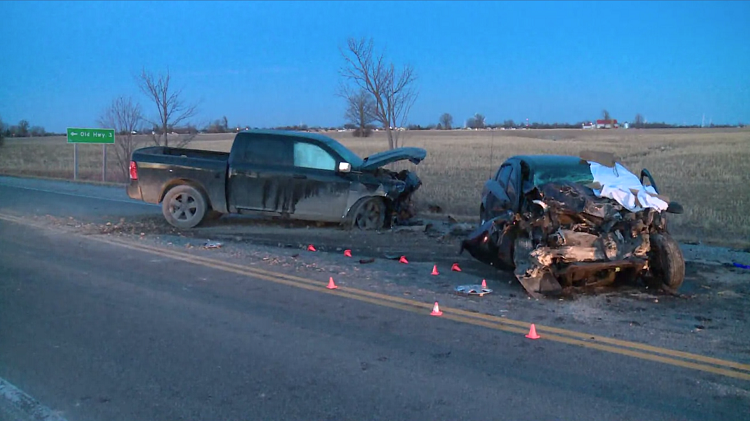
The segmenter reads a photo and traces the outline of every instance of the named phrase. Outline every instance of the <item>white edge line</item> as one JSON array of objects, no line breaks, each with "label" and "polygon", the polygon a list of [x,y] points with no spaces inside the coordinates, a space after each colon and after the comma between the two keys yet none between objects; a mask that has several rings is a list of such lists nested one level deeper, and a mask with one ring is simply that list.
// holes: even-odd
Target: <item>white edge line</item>
[{"label": "white edge line", "polygon": [[7,402],[18,412],[28,415],[30,420],[51,421],[66,421],[65,419],[49,408],[42,405],[35,399],[22,391],[4,379],[0,377],[0,398]]},{"label": "white edge line", "polygon": [[108,201],[125,203],[137,205],[156,206],[160,206],[155,204],[133,200],[129,200],[110,198],[99,197],[65,192],[61,192],[50,190],[35,188],[20,186],[11,185],[3,183],[0,183],[0,186],[11,188],[23,189],[28,190],[69,196],[85,198]]}]

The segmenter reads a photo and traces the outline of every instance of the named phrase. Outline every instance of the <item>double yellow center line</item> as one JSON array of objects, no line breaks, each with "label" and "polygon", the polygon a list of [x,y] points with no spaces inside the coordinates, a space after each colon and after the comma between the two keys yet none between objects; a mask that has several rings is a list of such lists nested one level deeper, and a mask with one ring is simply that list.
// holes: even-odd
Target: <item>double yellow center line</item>
[{"label": "double yellow center line", "polygon": [[[429,314],[432,304],[349,287],[340,286],[334,290],[326,289],[327,280],[313,280],[296,276],[250,267],[173,250],[164,249],[121,239],[108,237],[86,236],[91,240],[189,263],[270,282],[344,297],[376,305],[425,315]],[[750,380],[750,365],[686,352],[667,349],[640,343],[583,333],[560,328],[536,325],[536,329],[543,339],[637,358],[711,373],[744,380]],[[530,323],[526,322],[453,308],[440,307],[443,312],[442,318],[492,329],[520,334],[527,334]],[[33,226],[45,229],[50,228],[10,215],[0,214],[0,219],[20,224]]]}]

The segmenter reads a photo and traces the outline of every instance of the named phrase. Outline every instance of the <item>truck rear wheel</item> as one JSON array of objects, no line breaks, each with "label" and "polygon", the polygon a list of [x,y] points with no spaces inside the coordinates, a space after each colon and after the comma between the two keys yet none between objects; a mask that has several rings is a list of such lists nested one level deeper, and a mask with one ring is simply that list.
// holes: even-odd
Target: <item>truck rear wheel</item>
[{"label": "truck rear wheel", "polygon": [[195,227],[202,222],[206,214],[207,206],[204,196],[195,188],[189,185],[179,185],[172,188],[166,193],[162,202],[162,211],[165,218],[171,225],[181,229],[187,229]]},{"label": "truck rear wheel", "polygon": [[652,234],[650,237],[651,250],[649,256],[650,275],[649,286],[656,288],[663,286],[675,293],[678,290],[684,281],[685,273],[685,265],[684,258],[678,243],[668,235],[664,234]]}]

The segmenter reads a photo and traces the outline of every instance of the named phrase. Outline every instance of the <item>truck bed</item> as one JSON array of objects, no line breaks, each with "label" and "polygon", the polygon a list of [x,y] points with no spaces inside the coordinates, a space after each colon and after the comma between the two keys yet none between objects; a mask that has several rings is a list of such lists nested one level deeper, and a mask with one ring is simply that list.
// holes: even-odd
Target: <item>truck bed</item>
[{"label": "truck bed", "polygon": [[135,150],[132,156],[138,167],[138,192],[132,192],[134,196],[148,203],[160,203],[166,187],[178,180],[198,186],[205,194],[211,208],[222,213],[226,213],[227,209],[225,192],[229,153],[203,150],[155,146]]}]

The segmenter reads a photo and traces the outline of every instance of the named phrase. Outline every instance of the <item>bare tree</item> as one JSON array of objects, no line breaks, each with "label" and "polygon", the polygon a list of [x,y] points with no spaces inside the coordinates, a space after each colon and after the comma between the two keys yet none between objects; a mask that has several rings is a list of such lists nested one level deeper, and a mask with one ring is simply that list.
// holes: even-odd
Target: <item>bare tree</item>
[{"label": "bare tree", "polygon": [[605,108],[602,112],[603,120],[610,120],[610,114]]},{"label": "bare tree", "polygon": [[18,126],[17,135],[20,137],[25,137],[29,136],[29,122],[26,120],[19,121],[17,128]]},{"label": "bare tree", "polygon": [[[185,122],[196,115],[197,105],[186,103],[182,97],[182,88],[176,89],[170,87],[171,76],[169,72],[155,76],[144,69],[138,79],[139,88],[156,107],[158,118],[149,121],[154,127],[152,139],[156,145],[169,146],[168,134],[180,124]],[[183,136],[177,135],[176,147],[182,147],[186,145],[195,137],[194,133]]]},{"label": "bare tree", "polygon": [[643,128],[644,124],[644,120],[643,116],[639,113],[635,116],[634,120],[634,124],[633,124],[635,128]]},{"label": "bare tree", "polygon": [[222,119],[218,119],[207,125],[205,129],[208,133],[227,133],[228,131],[226,116]]},{"label": "bare tree", "polygon": [[45,135],[46,131],[44,127],[38,126],[31,126],[29,130],[31,136],[34,137],[40,137]]},{"label": "bare tree", "polygon": [[477,113],[472,117],[470,117],[467,121],[467,127],[475,129],[484,128],[485,126],[485,116],[481,114]]},{"label": "bare tree", "polygon": [[120,172],[121,180],[127,180],[129,173],[129,164],[133,151],[138,147],[138,143],[133,133],[138,127],[142,120],[141,108],[139,104],[133,102],[130,98],[121,97],[115,99],[104,111],[99,119],[99,123],[102,128],[114,129],[117,134],[114,149]]},{"label": "bare tree", "polygon": [[347,49],[340,51],[346,63],[341,70],[341,74],[346,81],[352,82],[362,89],[371,94],[375,103],[376,119],[383,127],[387,134],[390,149],[399,147],[399,128],[405,125],[410,109],[418,95],[414,85],[417,79],[416,74],[410,65],[406,65],[398,72],[394,64],[386,62],[385,53],[374,53],[372,39],[361,39],[349,38],[347,42]]},{"label": "bare tree", "polygon": [[359,137],[366,137],[370,135],[370,123],[377,120],[376,104],[371,94],[364,90],[352,91],[345,88],[342,91],[341,96],[345,98],[347,102],[347,108],[344,116],[347,121],[355,126],[354,136]]},{"label": "bare tree", "polygon": [[445,113],[441,115],[440,120],[440,124],[443,129],[450,130],[452,127],[453,122],[453,118],[451,114],[447,113]]}]

